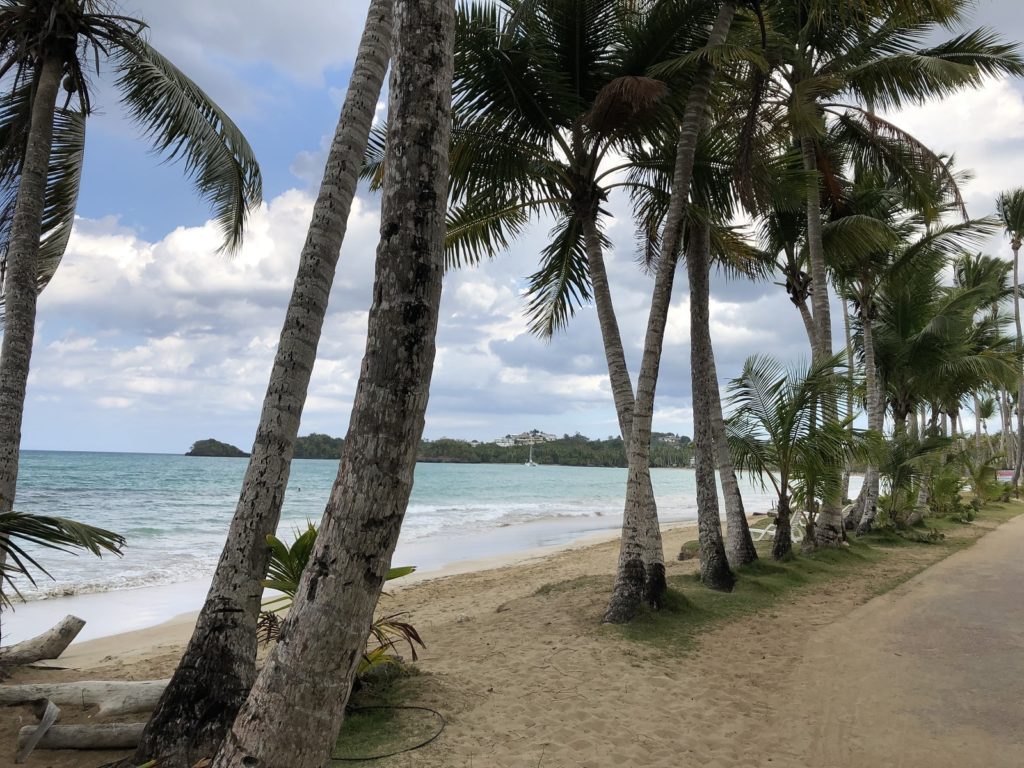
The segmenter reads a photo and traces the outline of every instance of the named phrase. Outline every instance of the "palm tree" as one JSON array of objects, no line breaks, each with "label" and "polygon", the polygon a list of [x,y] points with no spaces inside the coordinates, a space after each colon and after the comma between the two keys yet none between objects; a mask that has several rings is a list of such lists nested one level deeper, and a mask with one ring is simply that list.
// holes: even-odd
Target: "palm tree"
[{"label": "palm tree", "polygon": [[197,760],[216,751],[256,677],[256,626],[260,609],[261,584],[269,556],[266,540],[277,528],[304,404],[362,161],[390,56],[393,0],[372,0],[343,106],[329,153],[285,318],[252,451],[228,537],[189,645],[143,734],[137,751],[139,763],[147,756],[159,756],[165,765],[190,768]]},{"label": "palm tree", "polygon": [[[640,605],[645,576],[650,584],[651,572],[645,574],[639,545],[643,532],[653,524],[644,516],[645,486],[642,479],[649,473],[651,427],[664,338],[678,257],[681,247],[699,136],[706,123],[711,89],[716,75],[715,54],[724,46],[736,12],[736,3],[728,0],[719,4],[717,16],[711,26],[702,58],[689,90],[678,139],[670,199],[664,218],[654,285],[634,406],[632,432],[627,443],[628,475],[620,552],[615,585],[604,616],[604,622],[619,623],[631,620]],[[722,550],[722,556],[709,559],[703,576],[705,584],[721,589],[731,589],[733,579]],[[716,550],[722,545],[720,527],[715,546],[713,533],[711,542]],[[721,526],[717,518],[710,525]]]},{"label": "palm tree", "polygon": [[[240,246],[248,210],[261,199],[261,175],[248,143],[228,116],[196,85],[146,41],[142,22],[115,13],[109,3],[98,0],[0,0],[0,75],[7,89],[0,95],[0,187],[3,191],[0,213],[0,243],[4,333],[0,361],[0,511],[10,510],[15,500],[23,410],[35,324],[37,294],[53,276],[70,238],[81,175],[86,119],[92,110],[91,83],[85,71],[102,54],[114,71],[122,103],[156,148],[169,158],[181,160],[200,194],[210,202],[224,234],[224,249],[233,250]],[[66,94],[64,106],[57,104],[62,88]]]},{"label": "palm tree", "polygon": [[[703,44],[701,35],[710,20],[706,3],[663,1],[628,5],[620,0],[546,0],[542,2],[506,1],[467,4],[459,9],[457,25],[454,144],[452,151],[452,210],[449,217],[449,245],[454,261],[477,260],[506,248],[537,215],[550,215],[557,220],[538,270],[530,278],[528,314],[533,332],[548,339],[566,324],[580,304],[594,298],[620,431],[628,446],[633,428],[635,396],[614,308],[604,259],[603,204],[611,190],[630,184],[617,178],[625,167],[609,165],[609,158],[660,126],[677,125],[682,112],[672,86],[693,70],[661,80],[647,76],[651,66],[686,53]],[[664,557],[649,470],[637,470],[641,511],[638,519],[630,518],[623,559],[641,566],[638,592],[654,605],[664,588]]]},{"label": "palm tree", "polygon": [[[690,288],[692,409],[694,414],[695,478],[697,493],[701,582],[712,588],[730,592],[735,582],[722,537],[715,473],[718,440],[712,415],[715,408],[714,400],[719,392],[710,334],[709,311],[711,244],[711,227],[707,222],[691,228],[686,260]],[[730,529],[731,541],[745,541],[740,532]],[[745,558],[743,562],[732,559],[732,564],[741,565],[756,559],[756,550],[752,558]],[[745,539],[754,547],[747,528]],[[727,480],[723,471],[723,486]],[[719,400],[718,411],[722,408]]]},{"label": "palm tree", "polygon": [[[1014,313],[1018,356],[1024,349],[1024,337],[1022,333],[1019,290],[1020,281],[1019,272],[1019,253],[1024,236],[1024,187],[1001,194],[997,202],[997,209],[1007,234],[1010,238],[1013,255]],[[1024,458],[1024,376],[1018,375],[1016,412],[1017,416],[1017,447],[1013,478],[1014,489],[1018,490]]]},{"label": "palm tree", "polygon": [[741,373],[729,386],[730,401],[733,411],[727,424],[736,467],[771,485],[778,497],[775,535],[772,551],[772,559],[781,560],[792,552],[791,517],[794,493],[806,493],[806,481],[812,479],[819,485],[833,479],[838,486],[839,475],[831,470],[843,465],[851,448],[851,438],[846,424],[824,419],[816,404],[826,397],[839,397],[845,383],[838,356],[825,361],[813,363],[809,369],[786,369],[776,361],[765,357],[752,357],[747,360]]},{"label": "palm tree", "polygon": [[[691,196],[699,205],[691,205],[687,215],[689,243],[686,252],[690,286],[691,332],[691,369],[693,400],[705,404],[694,408],[695,417],[709,416],[710,424],[699,426],[710,431],[704,444],[696,444],[698,501],[698,521],[705,520],[705,528],[712,529],[719,515],[714,469],[718,470],[722,486],[728,530],[726,549],[728,563],[735,568],[752,562],[758,558],[751,535],[725,432],[715,359],[709,324],[709,283],[712,252],[703,250],[714,242],[720,268],[749,277],[751,269],[758,267],[760,254],[734,229],[720,225],[708,228],[709,219],[730,220],[737,214],[732,174],[735,163],[736,144],[730,130],[723,129],[701,136],[697,150]],[[628,172],[640,241],[645,244],[645,259],[654,260],[669,202],[675,163],[676,143],[672,134],[663,134],[630,152]],[[718,561],[717,537],[704,536],[701,551],[702,563]]]},{"label": "palm tree", "polygon": [[[916,166],[923,177],[944,172],[942,160],[911,136],[877,115],[875,109],[894,108],[974,87],[986,76],[1024,73],[1024,66],[1014,47],[1001,43],[995,34],[985,31],[965,32],[940,45],[919,47],[932,30],[961,21],[968,4],[955,0],[935,0],[927,3],[869,2],[846,5],[840,10],[812,9],[805,0],[785,0],[768,6],[765,14],[770,42],[767,53],[768,69],[752,72],[754,96],[752,114],[765,107],[769,122],[784,121],[811,179],[806,188],[806,238],[817,358],[831,357],[833,348],[827,272],[823,243],[823,194],[831,195],[834,164],[823,142],[832,123],[856,152],[892,170]],[[825,499],[816,530],[817,544],[833,545],[843,537],[838,498]],[[836,409],[828,401],[822,405],[830,415]]]},{"label": "palm tree", "polygon": [[364,649],[375,606],[390,565],[411,490],[417,449],[422,433],[434,358],[444,260],[445,217],[447,202],[455,14],[454,0],[396,0],[389,115],[390,127],[373,301],[369,314],[367,345],[341,462],[310,564],[303,574],[297,598],[280,636],[211,768],[255,765],[318,768],[326,764],[342,723],[356,665]]}]

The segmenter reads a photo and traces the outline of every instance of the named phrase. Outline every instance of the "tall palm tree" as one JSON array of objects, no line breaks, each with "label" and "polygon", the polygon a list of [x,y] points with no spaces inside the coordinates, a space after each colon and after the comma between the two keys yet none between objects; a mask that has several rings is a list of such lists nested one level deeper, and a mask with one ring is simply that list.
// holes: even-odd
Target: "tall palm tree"
[{"label": "tall palm tree", "polygon": [[[678,258],[681,247],[699,136],[706,124],[711,89],[715,79],[717,55],[725,45],[736,11],[737,3],[728,0],[718,4],[718,12],[710,28],[699,66],[690,86],[679,131],[670,199],[665,215],[640,370],[638,376],[632,431],[627,446],[628,473],[620,552],[615,583],[603,620],[614,624],[629,621],[638,609],[645,584],[652,580],[650,569],[645,570],[640,547],[643,532],[652,524],[644,515],[645,487],[642,479],[649,473],[651,427],[665,331]],[[710,558],[701,576],[705,584],[720,589],[731,589],[734,579],[722,551],[722,557]],[[721,535],[719,527],[717,539],[720,547]],[[721,526],[717,518],[711,526]]]},{"label": "tall palm tree", "polygon": [[389,114],[390,127],[373,300],[369,315],[367,345],[341,462],[309,566],[305,569],[295,603],[278,640],[211,768],[252,765],[318,768],[327,764],[342,723],[355,669],[364,649],[373,614],[396,544],[411,490],[418,443],[421,438],[434,358],[444,262],[453,67],[454,0],[396,0]]},{"label": "tall palm tree", "polygon": [[[691,369],[693,400],[706,405],[694,406],[695,417],[709,416],[709,438],[694,449],[702,470],[698,473],[698,521],[708,517],[705,527],[710,529],[719,516],[715,468],[721,480],[727,525],[726,551],[729,564],[735,568],[752,562],[758,557],[751,535],[725,432],[714,351],[709,328],[709,283],[712,254],[722,269],[746,277],[760,264],[760,254],[734,229],[717,225],[707,228],[711,220],[730,220],[737,215],[732,173],[735,163],[736,144],[733,132],[719,123],[720,130],[702,135],[697,147],[691,196],[697,204],[690,206],[687,216],[689,243],[686,252],[690,288],[691,332]],[[660,245],[660,236],[671,193],[676,147],[673,135],[665,133],[630,151],[628,174],[640,241],[645,245],[645,260],[653,260]],[[708,562],[718,559],[717,538],[707,535],[702,541],[701,556]],[[708,235],[707,248],[714,242],[714,253],[703,251],[705,230]],[[777,169],[770,169],[766,175],[777,179]]]},{"label": "tall palm tree", "polygon": [[[964,33],[938,45],[922,47],[929,33],[961,21],[969,4],[961,0],[930,0],[924,3],[868,2],[849,4],[834,10],[811,8],[807,0],[781,0],[766,7],[768,38],[768,69],[753,72],[754,111],[765,108],[773,120],[784,120],[810,179],[806,191],[806,239],[817,359],[831,356],[833,347],[827,271],[823,243],[823,196],[831,195],[832,162],[822,142],[832,123],[838,126],[847,141],[863,155],[885,164],[941,169],[942,163],[929,149],[874,112],[947,95],[978,85],[985,76],[1024,73],[1024,65],[1013,46],[1001,43],[995,34],[982,30]],[[842,537],[842,522],[837,498],[825,499],[816,529],[817,544],[836,544]],[[830,414],[835,408],[828,401],[822,405]]]},{"label": "tall palm tree", "polygon": [[273,364],[257,432],[228,537],[189,645],[145,730],[137,751],[140,763],[145,756],[160,756],[163,765],[190,768],[197,760],[216,751],[256,677],[256,625],[268,559],[267,536],[277,529],[300,421],[362,161],[390,57],[393,0],[372,0],[311,220]]},{"label": "tall palm tree", "polygon": [[[612,190],[630,183],[618,179],[623,168],[610,163],[614,156],[655,128],[677,124],[683,112],[673,87],[693,70],[659,80],[648,76],[651,66],[699,48],[709,19],[707,3],[665,1],[631,4],[618,0],[544,0],[467,3],[458,10],[457,28],[454,142],[452,152],[452,210],[449,217],[449,248],[455,260],[477,260],[504,249],[539,215],[549,215],[557,221],[539,268],[530,278],[527,310],[533,332],[548,338],[565,325],[580,304],[594,298],[620,431],[627,446],[632,433],[635,403],[634,390],[614,309],[604,256],[608,244],[602,230],[607,213],[602,206]],[[642,512],[631,524],[626,558],[637,560],[644,574],[638,591],[654,604],[664,587],[664,555],[649,470],[638,471]]]},{"label": "tall palm tree", "polygon": [[831,471],[843,465],[851,448],[851,438],[845,424],[824,419],[817,405],[825,396],[838,397],[845,385],[838,357],[814,363],[807,369],[787,369],[770,358],[754,356],[747,360],[741,373],[729,386],[731,413],[728,425],[730,443],[737,468],[771,485],[777,495],[776,531],[771,555],[776,561],[788,557],[792,550],[791,527],[792,502],[795,492],[807,492],[799,487],[811,477],[820,483],[833,478],[838,486],[839,474]]},{"label": "tall palm tree", "polygon": [[[0,72],[5,88],[0,97],[0,243],[2,258],[4,336],[0,358],[0,511],[11,510],[15,498],[23,411],[34,331],[37,295],[54,274],[70,238],[82,169],[86,117],[92,112],[91,83],[85,70],[102,56],[112,68],[123,105],[154,145],[169,158],[181,160],[200,194],[209,201],[224,233],[224,249],[233,250],[240,246],[248,210],[261,199],[261,175],[248,143],[230,118],[194,83],[146,41],[142,22],[117,14],[109,3],[98,0],[1,0],[0,5]],[[58,102],[61,90],[66,94],[63,106]]]},{"label": "tall palm tree", "polygon": [[[1013,253],[1013,282],[1015,287],[1014,302],[1014,317],[1017,341],[1017,351],[1020,356],[1024,347],[1024,339],[1022,335],[1019,288],[1020,284],[1019,267],[1019,253],[1024,236],[1024,187],[1000,194],[997,204],[998,213],[1010,239]],[[1016,459],[1014,465],[1013,483],[1015,490],[1019,490],[1019,484],[1024,463],[1024,376],[1019,375],[1016,385],[1017,397],[1016,409],[1017,419],[1017,442]]]}]

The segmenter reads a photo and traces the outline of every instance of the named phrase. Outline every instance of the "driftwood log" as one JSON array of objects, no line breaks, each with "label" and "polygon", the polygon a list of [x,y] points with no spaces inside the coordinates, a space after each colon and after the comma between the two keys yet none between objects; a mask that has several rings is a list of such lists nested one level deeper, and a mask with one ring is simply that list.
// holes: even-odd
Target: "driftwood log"
[{"label": "driftwood log", "polygon": [[[38,749],[62,750],[66,749],[81,750],[125,750],[137,747],[146,723],[125,724],[71,725],[54,725],[46,731],[36,745]],[[38,726],[26,726],[20,729],[18,740],[19,749],[31,739],[35,737]]]},{"label": "driftwood log", "polygon": [[0,666],[30,664],[38,661],[58,658],[71,643],[85,625],[85,621],[77,617],[69,615],[51,629],[35,637],[13,645],[0,648]]},{"label": "driftwood log", "polygon": [[87,707],[98,706],[100,715],[116,715],[128,713],[151,712],[155,707],[169,680],[148,681],[89,681],[66,683],[27,684],[0,686],[0,705],[11,706],[25,704],[42,699],[47,699],[59,705]]}]

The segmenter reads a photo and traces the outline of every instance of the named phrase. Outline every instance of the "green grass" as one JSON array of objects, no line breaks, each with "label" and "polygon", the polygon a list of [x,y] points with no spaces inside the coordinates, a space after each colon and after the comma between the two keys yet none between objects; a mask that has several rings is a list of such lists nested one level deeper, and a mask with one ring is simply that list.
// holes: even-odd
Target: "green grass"
[{"label": "green grass", "polygon": [[441,724],[436,716],[425,710],[400,708],[415,700],[423,681],[417,674],[399,673],[400,676],[387,678],[372,688],[354,693],[332,756],[331,766],[348,765],[349,761],[367,759],[400,751],[420,744],[436,733]]},{"label": "green grass", "polygon": [[611,629],[632,640],[672,652],[685,652],[691,649],[697,636],[711,625],[736,619],[760,611],[769,610],[778,600],[856,572],[891,555],[885,548],[854,541],[849,548],[823,550],[807,555],[796,556],[787,561],[773,562],[765,558],[737,570],[737,586],[731,594],[706,589],[694,574],[669,578],[669,588],[663,608],[658,611],[645,611],[632,623]]}]

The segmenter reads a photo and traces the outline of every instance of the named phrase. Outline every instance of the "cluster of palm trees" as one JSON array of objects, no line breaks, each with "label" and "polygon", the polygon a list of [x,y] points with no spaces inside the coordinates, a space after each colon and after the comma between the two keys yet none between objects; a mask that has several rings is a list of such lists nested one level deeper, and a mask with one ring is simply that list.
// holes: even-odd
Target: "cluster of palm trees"
[{"label": "cluster of palm trees", "polygon": [[[498,256],[539,220],[553,228],[525,293],[529,330],[553,337],[591,300],[596,306],[614,404],[629,463],[619,562],[604,621],[627,622],[646,604],[657,608],[666,589],[664,552],[650,472],[651,429],[666,325],[681,257],[689,279],[701,578],[710,589],[729,590],[756,555],[735,473],[752,472],[778,491],[775,558],[791,554],[790,515],[805,515],[808,545],[832,546],[882,520],[898,526],[959,496],[964,472],[982,478],[995,457],[990,440],[960,440],[962,407],[1003,414],[1002,434],[1019,476],[1024,432],[1019,313],[1016,337],[1007,334],[1006,303],[1017,304],[1016,256],[1024,229],[1024,191],[1003,196],[999,208],[1015,250],[1012,281],[1005,261],[971,254],[998,223],[967,218],[952,159],[923,144],[878,113],[978,86],[987,77],[1024,74],[1024,60],[992,32],[973,31],[930,42],[963,19],[967,0],[373,0],[298,269],[251,456],[225,547],[192,639],[142,738],[136,758],[184,768],[210,756],[214,767],[324,765],[336,735],[405,513],[429,390],[443,270]],[[238,244],[247,212],[260,198],[259,171],[240,132],[203,92],[145,42],[144,27],[100,0],[0,0],[2,178],[9,197],[3,218],[5,331],[0,370],[0,501],[11,508],[37,293],[53,274],[70,232],[90,97],[82,67],[94,53],[112,68],[130,113],[168,156],[181,159],[225,227],[227,248]],[[382,219],[367,347],[337,479],[293,606],[266,665],[256,670],[256,640],[261,591],[334,272],[359,174],[382,191]],[[753,279],[779,280],[804,320],[811,360],[808,369],[788,369],[767,358],[750,358],[722,404],[708,319],[712,263]],[[608,199],[628,194],[653,288],[639,368],[629,366],[606,267]],[[832,343],[832,305],[842,306],[849,330],[845,356]],[[370,127],[389,63],[391,70],[387,127]],[[849,467],[867,467],[857,503],[845,506]],[[724,485],[726,531],[722,528],[715,471]]]}]

